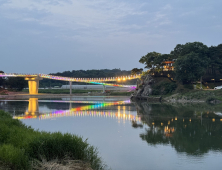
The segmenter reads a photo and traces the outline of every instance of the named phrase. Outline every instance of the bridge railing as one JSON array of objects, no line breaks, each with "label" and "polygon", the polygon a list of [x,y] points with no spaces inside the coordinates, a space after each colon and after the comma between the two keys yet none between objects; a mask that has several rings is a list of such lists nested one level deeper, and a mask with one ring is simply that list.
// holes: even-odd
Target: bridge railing
[{"label": "bridge railing", "polygon": [[79,78],[67,77],[57,76],[45,74],[40,74],[39,76],[43,78],[58,80],[65,81],[83,82],[105,82],[118,81],[122,81],[134,79],[140,78],[141,75],[140,74],[136,75],[122,76],[116,77],[100,78]]},{"label": "bridge railing", "polygon": [[0,77],[35,77],[39,75],[37,74],[31,74],[17,73],[0,73]]}]

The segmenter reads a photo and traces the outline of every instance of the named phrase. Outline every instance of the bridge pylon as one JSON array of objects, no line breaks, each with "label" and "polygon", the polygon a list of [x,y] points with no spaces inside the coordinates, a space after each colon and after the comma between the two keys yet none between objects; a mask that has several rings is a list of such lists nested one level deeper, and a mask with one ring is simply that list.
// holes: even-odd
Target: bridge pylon
[{"label": "bridge pylon", "polygon": [[27,77],[24,79],[28,81],[29,89],[29,94],[35,94],[33,95],[38,94],[39,83],[39,79],[40,80],[44,79],[38,76],[36,77]]}]

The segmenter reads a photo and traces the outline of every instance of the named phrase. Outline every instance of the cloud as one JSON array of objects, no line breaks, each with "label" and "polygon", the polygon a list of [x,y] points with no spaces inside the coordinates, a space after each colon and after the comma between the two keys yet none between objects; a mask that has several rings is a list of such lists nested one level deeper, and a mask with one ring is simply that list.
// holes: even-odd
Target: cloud
[{"label": "cloud", "polygon": [[[57,66],[62,68],[60,61],[62,56],[64,64],[70,65],[73,70],[73,63],[76,63],[75,68],[83,67],[76,60],[83,62],[85,67],[89,65],[92,67],[92,62],[100,68],[105,63],[110,67],[129,66],[124,63],[130,59],[132,67],[139,60],[134,57],[141,56],[150,51],[156,51],[162,53],[168,53],[179,43],[184,43],[194,41],[201,41],[207,44],[216,45],[221,42],[221,27],[222,23],[220,19],[222,15],[220,7],[222,5],[222,1],[216,0],[209,1],[205,0],[188,0],[186,1],[178,0],[167,1],[125,0],[28,0],[0,0],[0,22],[3,23],[0,28],[0,31],[5,33],[0,35],[4,41],[0,41],[0,51],[2,56],[8,56],[4,58],[6,63],[16,56],[22,57],[24,61],[31,56],[35,56],[36,63],[41,63],[40,59],[46,62],[58,61]],[[104,61],[101,65],[101,56],[103,56]],[[124,58],[120,61],[116,62],[119,58]],[[90,56],[90,61],[85,60]],[[17,68],[25,68],[24,65]],[[36,71],[40,67],[36,65]]]},{"label": "cloud", "polygon": [[7,1],[1,5],[1,9],[4,9],[6,17],[11,18],[18,19],[22,21],[27,21],[38,22],[39,24],[52,26],[65,28],[70,29],[84,29],[89,28],[93,29],[104,28],[115,28],[122,22],[120,21],[126,17],[136,15],[143,15],[145,12],[139,10],[140,5],[132,7],[131,4],[123,3],[118,3],[114,1],[96,0],[84,0],[80,1],[76,0],[68,1],[62,1],[26,0],[18,0],[14,1]]}]

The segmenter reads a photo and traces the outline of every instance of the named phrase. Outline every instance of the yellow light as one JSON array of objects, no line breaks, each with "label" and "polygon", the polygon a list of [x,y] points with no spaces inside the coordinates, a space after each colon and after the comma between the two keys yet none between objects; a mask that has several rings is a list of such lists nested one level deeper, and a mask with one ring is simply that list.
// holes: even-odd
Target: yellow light
[{"label": "yellow light", "polygon": [[173,121],[173,120],[174,119],[170,120]]},{"label": "yellow light", "polygon": [[161,126],[163,126],[163,123],[161,123]]},{"label": "yellow light", "polygon": [[210,80],[214,80],[216,79],[212,79]]},{"label": "yellow light", "polygon": [[170,123],[170,121],[168,121],[168,126]]},{"label": "yellow light", "polygon": [[222,119],[219,120],[222,122]]},{"label": "yellow light", "polygon": [[188,120],[191,122],[191,119]]},{"label": "yellow light", "polygon": [[177,120],[177,117],[175,117],[175,120]]},{"label": "yellow light", "polygon": [[213,117],[212,122],[215,122],[215,119]]},{"label": "yellow light", "polygon": [[152,122],[152,126],[153,125],[156,123]]}]

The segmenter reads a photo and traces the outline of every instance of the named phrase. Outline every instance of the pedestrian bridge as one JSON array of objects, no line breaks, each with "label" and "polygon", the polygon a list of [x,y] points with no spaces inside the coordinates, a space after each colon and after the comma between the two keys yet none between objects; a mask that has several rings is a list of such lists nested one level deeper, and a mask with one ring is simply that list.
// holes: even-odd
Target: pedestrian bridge
[{"label": "pedestrian bridge", "polygon": [[124,81],[140,78],[141,75],[140,74],[125,76],[112,77],[98,78],[81,78],[67,77],[57,76],[45,74],[27,74],[9,73],[0,73],[0,77],[23,77],[28,81],[29,89],[29,94],[38,94],[39,82],[41,80],[45,78],[46,79],[58,80],[62,81],[66,81],[70,82],[70,93],[71,95],[71,90],[72,82],[83,82],[93,84],[97,84],[105,86],[105,85],[121,87],[136,88],[135,86],[124,85],[116,84],[112,84],[108,82]]}]

